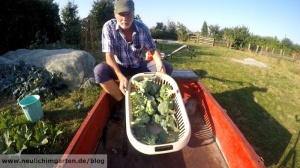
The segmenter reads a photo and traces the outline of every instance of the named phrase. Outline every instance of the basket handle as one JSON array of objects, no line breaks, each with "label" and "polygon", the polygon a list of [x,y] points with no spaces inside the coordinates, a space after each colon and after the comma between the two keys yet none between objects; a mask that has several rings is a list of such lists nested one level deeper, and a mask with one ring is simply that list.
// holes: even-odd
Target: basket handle
[{"label": "basket handle", "polygon": [[173,149],[173,145],[167,145],[165,146],[161,146],[155,147],[155,152],[160,152],[164,151],[171,150]]},{"label": "basket handle", "polygon": [[167,75],[165,73],[159,72],[141,72],[144,74],[154,74],[152,75],[159,74],[163,74]]},{"label": "basket handle", "polygon": [[143,72],[143,74],[156,74],[158,72]]}]

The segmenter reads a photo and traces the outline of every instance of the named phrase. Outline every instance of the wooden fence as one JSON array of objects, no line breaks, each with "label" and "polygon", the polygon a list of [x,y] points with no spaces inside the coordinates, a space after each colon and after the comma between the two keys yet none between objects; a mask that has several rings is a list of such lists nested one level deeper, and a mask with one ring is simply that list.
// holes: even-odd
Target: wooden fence
[{"label": "wooden fence", "polygon": [[189,41],[190,41],[201,44],[206,45],[214,46],[214,42],[215,42],[214,38],[205,37],[201,36],[190,36]]},{"label": "wooden fence", "polygon": [[[297,60],[299,61],[299,67],[300,65],[300,53],[285,53],[287,52],[282,49],[279,49],[269,48],[266,46],[257,46],[249,44],[247,50],[247,46],[244,46],[242,50],[257,54],[263,55],[276,57],[282,59],[288,60],[289,61],[293,61],[293,62]],[[189,37],[189,41],[205,45],[216,46],[228,47],[227,44],[228,43],[224,40],[216,40],[213,38],[206,37],[194,35]]]},{"label": "wooden fence", "polygon": [[249,44],[248,47],[248,52],[250,52],[262,55],[270,56],[274,57],[281,58],[285,59],[289,61],[293,61],[298,60],[300,56],[299,53],[290,53],[286,54],[285,50],[281,49],[278,49],[270,48],[267,46],[262,46],[256,45],[256,46]]}]

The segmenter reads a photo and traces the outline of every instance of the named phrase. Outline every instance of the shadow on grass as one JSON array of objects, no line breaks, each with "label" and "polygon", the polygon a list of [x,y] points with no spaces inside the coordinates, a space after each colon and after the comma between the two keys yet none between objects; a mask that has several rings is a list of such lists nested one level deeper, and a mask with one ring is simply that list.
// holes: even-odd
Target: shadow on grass
[{"label": "shadow on grass", "polygon": [[298,115],[295,115],[296,122],[300,122],[300,119]]},{"label": "shadow on grass", "polygon": [[202,50],[198,51],[197,50],[197,55],[202,56],[219,56],[219,54],[217,54],[214,52]]},{"label": "shadow on grass", "polygon": [[64,153],[77,131],[86,117],[91,107],[83,107],[85,108],[70,110],[55,110],[51,111],[47,110],[44,110],[44,119],[48,121],[52,124],[55,125],[59,124],[60,128],[63,132],[63,136],[60,136],[60,137],[54,145],[53,143],[55,150],[54,154],[55,153],[61,154]]},{"label": "shadow on grass", "polygon": [[287,167],[288,162],[291,160],[292,160],[291,163],[292,161],[291,167],[296,167],[296,155],[297,157],[296,147],[298,143],[300,136],[300,132],[299,130],[298,135],[296,139],[296,141],[292,149],[290,149],[290,150],[282,162],[279,167]]},{"label": "shadow on grass", "polygon": [[89,106],[85,107],[85,106],[79,109],[75,107],[73,109],[69,110],[61,109],[63,110],[44,110],[45,116],[45,118],[50,120],[50,122],[54,124],[58,124],[62,122],[68,122],[73,120],[84,119],[92,107],[93,106]]},{"label": "shadow on grass", "polygon": [[[240,130],[256,152],[260,156],[264,159],[265,166],[277,165],[280,160],[290,141],[292,136],[287,129],[286,129],[278,122],[259,104],[254,95],[255,92],[265,92],[268,90],[266,88],[262,88],[256,87],[249,83],[245,83],[240,81],[236,81],[224,80],[219,78],[208,76],[206,71],[202,70],[196,70],[195,72],[201,79],[207,78],[223,82],[234,83],[240,83],[242,88],[233,90],[226,91],[221,93],[211,94],[217,101],[227,112],[227,113]],[[285,162],[289,161],[292,156],[286,156]]]}]

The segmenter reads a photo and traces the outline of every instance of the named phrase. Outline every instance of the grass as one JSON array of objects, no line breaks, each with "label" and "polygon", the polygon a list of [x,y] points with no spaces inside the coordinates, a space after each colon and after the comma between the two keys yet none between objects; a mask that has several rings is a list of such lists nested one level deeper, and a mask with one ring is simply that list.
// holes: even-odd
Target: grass
[{"label": "grass", "polygon": [[[191,60],[187,53],[179,54],[170,60],[175,69],[191,69],[202,79],[200,80],[218,102],[222,106],[250,143],[259,156],[263,157],[266,167],[300,167],[300,145],[298,145],[300,130],[299,106],[300,102],[300,79],[298,65],[295,63],[276,58],[257,55],[241,51],[231,50],[225,48],[219,47],[199,46],[194,44],[190,44],[195,50],[197,57]],[[268,65],[270,68],[261,68],[238,63],[231,59],[244,59],[246,58],[253,58]]]},{"label": "grass", "polygon": [[[226,110],[228,114],[249,142],[259,156],[263,157],[266,167],[300,167],[300,145],[298,144],[300,133],[300,109],[298,105],[300,104],[300,76],[299,65],[295,62],[291,62],[281,59],[253,54],[241,51],[231,50],[226,48],[220,47],[203,46],[192,43],[187,44],[195,49],[196,57],[191,58],[188,52],[184,50],[167,60],[173,65],[174,69],[187,69],[192,70],[199,76],[200,80],[221,106]],[[57,99],[43,104],[43,109],[45,113],[45,120],[51,124],[58,125],[62,128],[64,133],[56,147],[58,147],[57,153],[63,153],[69,143],[86,115],[96,101],[102,91],[98,85],[94,85],[90,88],[77,91],[62,91]],[[261,68],[238,63],[231,59],[244,59],[246,58],[253,58],[268,65],[270,68]],[[13,105],[13,100],[4,99],[2,94],[0,101],[0,110],[12,109],[17,113],[22,113],[19,107]],[[164,53],[168,54],[183,45],[181,44],[164,44]],[[102,54],[94,52],[90,52],[95,58],[99,62],[104,59]],[[82,101],[84,104],[83,108],[79,109],[75,105],[77,101]]]}]

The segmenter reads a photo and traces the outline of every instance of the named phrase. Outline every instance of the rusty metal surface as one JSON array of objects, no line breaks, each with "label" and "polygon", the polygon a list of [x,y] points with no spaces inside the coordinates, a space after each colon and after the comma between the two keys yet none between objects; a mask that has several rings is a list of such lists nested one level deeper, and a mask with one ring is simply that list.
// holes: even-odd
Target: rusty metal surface
[{"label": "rusty metal surface", "polygon": [[[191,138],[187,146],[179,151],[165,154],[153,155],[146,155],[136,150],[130,143],[127,139],[125,128],[125,120],[119,125],[114,124],[109,121],[100,141],[99,146],[96,153],[101,154],[107,154],[108,163],[108,167],[115,168],[121,167],[132,168],[158,168],[162,167],[183,168],[224,168],[228,167],[223,157],[221,152],[218,147],[209,128],[205,123],[200,112],[198,111],[194,114],[189,116],[191,125],[192,133]],[[125,151],[123,146],[126,146]],[[124,142],[124,136],[126,139]]]}]

